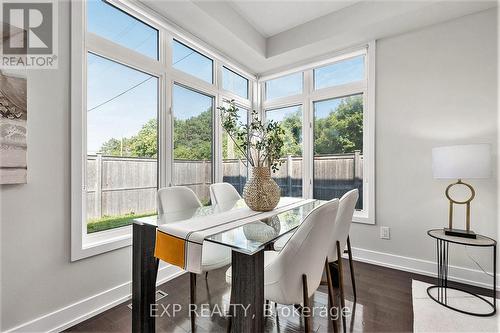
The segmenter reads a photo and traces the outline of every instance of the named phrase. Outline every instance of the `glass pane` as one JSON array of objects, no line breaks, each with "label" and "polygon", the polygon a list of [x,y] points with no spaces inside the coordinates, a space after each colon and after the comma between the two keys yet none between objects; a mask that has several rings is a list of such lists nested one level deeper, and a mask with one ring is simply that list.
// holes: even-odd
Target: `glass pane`
[{"label": "glass pane", "polygon": [[212,129],[213,117],[212,111],[213,105],[213,98],[178,85],[174,85],[173,92],[173,104],[172,110],[174,118],[174,128],[173,132],[174,140],[174,156],[173,181],[174,185],[181,185],[190,187],[204,204],[208,204],[210,199],[209,192],[209,186],[212,182],[212,151],[213,133]]},{"label": "glass pane", "polygon": [[[209,236],[204,240],[207,241],[238,249],[239,252],[245,253],[250,255],[255,253],[284,235],[292,232],[302,223],[310,212],[315,208],[326,202],[317,200],[312,202],[307,202],[297,207],[287,210],[272,217],[253,222],[225,231]],[[297,201],[298,199],[286,198],[282,197],[277,207],[283,207]]]},{"label": "glass pane", "polygon": [[283,163],[280,167],[279,171],[273,174],[273,177],[280,187],[283,196],[302,197],[302,191],[303,160],[302,155],[302,126],[303,118],[301,105],[269,110],[266,111],[266,119],[280,122],[281,125],[285,131],[285,142],[283,154]]},{"label": "glass pane", "polygon": [[223,66],[222,73],[222,88],[244,98],[248,99],[248,80],[245,78],[224,67]]},{"label": "glass pane", "polygon": [[[223,182],[231,183],[242,196],[243,188],[246,183],[248,175],[248,169],[246,165],[246,160],[243,154],[235,145],[232,139],[231,139],[224,130],[222,135],[223,163]],[[241,125],[247,125],[250,115],[250,110],[243,108],[239,108],[238,114]],[[227,102],[223,102],[224,108],[229,106]]]},{"label": "glass pane", "polygon": [[152,76],[88,52],[87,95],[87,166],[86,170],[87,202],[87,232],[91,233],[131,224],[132,218],[156,214],[157,168],[157,139],[158,79]]},{"label": "glass pane", "polygon": [[213,61],[209,58],[192,49],[181,43],[173,39],[173,52],[172,65],[174,68],[196,77],[200,79],[209,83],[213,83]]},{"label": "glass pane", "polygon": [[339,198],[345,193],[354,188],[358,188],[360,196],[356,208],[362,210],[363,203],[362,199],[363,181],[363,94],[314,102],[314,171],[313,194],[314,198],[328,200],[335,198]]},{"label": "glass pane", "polygon": [[295,95],[302,93],[303,89],[303,77],[302,72],[267,81],[266,82],[266,100]]},{"label": "glass pane", "polygon": [[104,1],[94,0],[87,1],[87,30],[104,38],[108,39],[113,42],[136,51],[154,59],[158,59],[158,31],[150,26],[109,4]]},{"label": "glass pane", "polygon": [[318,68],[314,70],[314,85],[315,89],[318,89],[340,85],[352,82],[359,81],[364,79],[364,55],[356,57],[338,62],[324,67]]}]

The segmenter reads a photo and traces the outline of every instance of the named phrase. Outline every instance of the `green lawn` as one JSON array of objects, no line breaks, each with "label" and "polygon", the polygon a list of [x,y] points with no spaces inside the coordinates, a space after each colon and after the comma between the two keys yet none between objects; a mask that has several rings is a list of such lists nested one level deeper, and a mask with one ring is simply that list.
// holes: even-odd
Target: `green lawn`
[{"label": "green lawn", "polygon": [[143,214],[129,214],[117,216],[105,216],[101,218],[97,219],[92,219],[88,221],[87,226],[87,232],[88,234],[105,230],[110,229],[116,228],[132,224],[132,219],[150,216],[157,214],[155,213],[145,213]]}]

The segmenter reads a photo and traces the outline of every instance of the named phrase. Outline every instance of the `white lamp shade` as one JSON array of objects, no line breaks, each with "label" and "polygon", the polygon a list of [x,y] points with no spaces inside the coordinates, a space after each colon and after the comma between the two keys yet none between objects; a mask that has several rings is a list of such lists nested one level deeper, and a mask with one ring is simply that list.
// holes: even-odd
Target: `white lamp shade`
[{"label": "white lamp shade", "polygon": [[456,179],[479,178],[489,178],[491,170],[491,156],[489,144],[473,144],[469,145],[460,145],[432,148],[432,165],[434,178],[441,179]]}]

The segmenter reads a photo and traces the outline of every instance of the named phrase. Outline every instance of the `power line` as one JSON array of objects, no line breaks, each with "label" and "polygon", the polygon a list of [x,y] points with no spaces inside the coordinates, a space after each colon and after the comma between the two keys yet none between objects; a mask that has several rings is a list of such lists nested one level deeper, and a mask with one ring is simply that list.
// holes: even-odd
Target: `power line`
[{"label": "power line", "polygon": [[89,112],[98,108],[106,104],[119,97],[141,85],[149,80],[153,78],[152,76],[148,78],[131,87],[124,91],[101,103],[99,105],[95,106],[90,109],[87,110],[87,112]]},{"label": "power line", "polygon": [[191,52],[177,61],[172,64],[172,66],[185,59],[197,51],[191,51]]},{"label": "power line", "polygon": [[[87,112],[89,112],[98,108],[112,101],[117,98],[134,89],[151,79],[154,77],[152,76],[148,78],[131,87],[120,93],[101,103],[96,106],[92,107],[92,108],[87,110]],[[174,65],[190,56],[191,55],[197,51],[193,51],[188,54],[182,58],[172,64]]]}]

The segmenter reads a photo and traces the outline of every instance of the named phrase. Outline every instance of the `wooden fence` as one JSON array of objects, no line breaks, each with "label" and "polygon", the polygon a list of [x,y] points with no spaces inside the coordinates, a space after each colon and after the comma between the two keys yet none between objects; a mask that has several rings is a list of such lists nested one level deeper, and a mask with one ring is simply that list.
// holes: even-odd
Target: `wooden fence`
[{"label": "wooden fence", "polygon": [[[88,219],[134,213],[139,214],[154,212],[156,208],[157,170],[157,159],[114,157],[98,155],[89,155],[87,159],[87,213]],[[363,166],[363,156],[358,152],[351,154],[318,156],[314,160],[314,198],[328,199],[339,197],[352,188],[357,188],[362,192]],[[208,161],[174,160],[173,179],[175,185],[183,185],[191,187],[203,202],[209,203],[209,193],[208,188],[212,181],[212,163]],[[302,157],[294,157],[288,156],[277,173],[273,177],[281,188],[283,196],[302,196],[302,179],[303,161]],[[241,194],[248,176],[247,169],[241,160],[235,159],[228,159],[223,161],[223,181],[232,183]],[[356,207],[362,208],[361,198]]]}]

